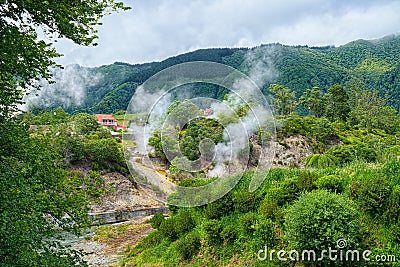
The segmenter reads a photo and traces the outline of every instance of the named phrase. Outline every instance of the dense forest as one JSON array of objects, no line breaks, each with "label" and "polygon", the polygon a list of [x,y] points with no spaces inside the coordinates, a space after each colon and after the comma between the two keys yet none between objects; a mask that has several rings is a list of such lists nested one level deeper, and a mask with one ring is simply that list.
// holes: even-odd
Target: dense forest
[{"label": "dense forest", "polygon": [[[51,109],[60,106],[69,112],[85,111],[91,113],[114,113],[119,110],[125,110],[137,87],[153,75],[162,70],[176,64],[193,61],[211,61],[226,64],[242,71],[257,81],[264,94],[268,95],[268,88],[271,83],[276,83],[294,90],[298,99],[307,89],[318,87],[325,93],[330,86],[337,84],[346,85],[355,78],[365,85],[367,89],[378,91],[381,97],[386,96],[388,103],[399,112],[400,108],[399,79],[400,36],[389,36],[384,38],[375,40],[358,40],[339,47],[330,47],[289,46],[278,44],[270,44],[252,48],[231,48],[203,49],[169,58],[164,61],[132,65],[120,62],[95,68],[86,68],[75,66],[78,72],[84,70],[96,76],[101,77],[99,83],[85,85],[85,94],[82,101],[79,105],[67,104],[61,101],[45,99],[35,103],[29,108],[33,110],[43,108]],[[214,88],[198,88],[198,93],[205,96],[222,99],[226,92],[222,91],[215,93]],[[299,109],[300,113],[305,112]]]}]

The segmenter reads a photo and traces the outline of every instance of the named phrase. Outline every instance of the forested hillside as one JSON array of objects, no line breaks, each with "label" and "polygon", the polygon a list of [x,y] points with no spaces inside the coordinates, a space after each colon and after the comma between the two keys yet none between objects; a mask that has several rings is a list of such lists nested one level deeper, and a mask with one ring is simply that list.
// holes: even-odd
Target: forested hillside
[{"label": "forested hillside", "polygon": [[[386,96],[389,104],[399,111],[400,107],[400,97],[399,93],[400,81],[399,75],[400,69],[400,36],[389,36],[384,38],[370,41],[358,40],[339,47],[330,47],[287,46],[279,44],[270,44],[252,48],[225,48],[203,49],[169,58],[164,61],[132,65],[120,62],[95,68],[85,69],[92,74],[102,78],[95,85],[85,86],[85,97],[80,105],[68,105],[56,99],[46,100],[31,105],[31,109],[47,108],[51,109],[60,106],[69,112],[84,111],[92,113],[111,113],[125,109],[135,91],[136,87],[158,72],[168,67],[181,63],[193,61],[212,61],[226,64],[238,69],[256,79],[261,76],[259,84],[264,94],[268,94],[268,88],[271,83],[276,83],[289,88],[296,92],[296,97],[299,98],[305,90],[317,86],[324,92],[334,84],[346,84],[355,78],[364,83],[367,89],[379,91],[381,96]],[[201,88],[203,95],[223,99],[223,92],[215,92],[214,88]]]}]

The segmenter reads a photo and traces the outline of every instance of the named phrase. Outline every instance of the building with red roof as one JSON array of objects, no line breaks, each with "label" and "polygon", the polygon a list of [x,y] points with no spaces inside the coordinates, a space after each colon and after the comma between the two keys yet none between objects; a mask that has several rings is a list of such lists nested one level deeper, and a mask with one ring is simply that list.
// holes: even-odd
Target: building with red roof
[{"label": "building with red roof", "polygon": [[204,115],[209,116],[213,114],[213,112],[211,108],[206,108],[204,111]]},{"label": "building with red roof", "polygon": [[112,128],[115,130],[123,130],[125,131],[127,129],[126,126],[122,125],[118,125],[117,120],[114,118],[113,114],[95,114],[95,116],[97,120],[98,123],[102,125],[102,127],[107,128]]}]

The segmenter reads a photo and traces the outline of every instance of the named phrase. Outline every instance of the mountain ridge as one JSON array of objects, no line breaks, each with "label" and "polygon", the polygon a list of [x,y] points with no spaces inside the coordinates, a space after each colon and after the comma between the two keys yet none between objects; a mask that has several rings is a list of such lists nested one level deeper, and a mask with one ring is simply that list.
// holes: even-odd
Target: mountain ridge
[{"label": "mountain ridge", "polygon": [[[296,92],[296,98],[300,97],[305,90],[314,86],[319,86],[324,92],[335,83],[345,84],[354,79],[358,79],[369,89],[378,90],[382,96],[387,96],[389,105],[400,111],[400,64],[398,60],[400,56],[400,35],[390,35],[379,39],[369,40],[359,39],[337,47],[333,46],[312,47],[306,46],[293,46],[276,43],[266,44],[250,48],[211,48],[201,49],[167,58],[163,60],[140,64],[132,64],[119,62],[92,68],[78,67],[92,74],[103,77],[97,83],[82,87],[85,96],[80,105],[68,104],[55,100],[50,103],[39,100],[28,102],[31,110],[50,109],[60,106],[69,112],[74,113],[83,111],[91,113],[114,113],[119,110],[124,110],[128,104],[137,87],[153,75],[164,69],[177,64],[193,61],[211,61],[228,65],[238,69],[251,77],[252,72],[257,63],[262,71],[271,70],[278,74],[273,77],[268,77],[260,84],[260,88],[264,94],[268,94],[268,86],[272,83],[277,83],[290,88]],[[211,97],[222,98],[221,92],[211,93]],[[51,97],[51,91],[47,97]]]}]

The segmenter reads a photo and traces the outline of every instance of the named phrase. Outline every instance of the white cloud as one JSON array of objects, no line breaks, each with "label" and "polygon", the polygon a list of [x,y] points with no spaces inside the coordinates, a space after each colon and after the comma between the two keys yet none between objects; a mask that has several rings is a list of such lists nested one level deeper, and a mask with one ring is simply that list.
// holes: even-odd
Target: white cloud
[{"label": "white cloud", "polygon": [[65,56],[59,60],[62,64],[76,63],[87,66],[96,66],[120,61],[132,63],[139,63],[160,60],[175,55],[200,48],[213,47],[256,46],[262,43],[278,42],[286,44],[331,45],[340,45],[349,41],[362,38],[366,39],[377,38],[390,34],[399,32],[400,18],[400,1],[374,1],[370,0],[344,1],[334,1],[300,0],[296,1],[230,0],[159,0],[143,0],[131,1],[125,0],[126,4],[131,5],[133,10],[112,15],[103,19],[103,25],[99,29],[98,47],[76,47],[70,41],[61,40],[57,46]]}]

